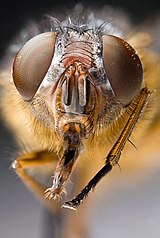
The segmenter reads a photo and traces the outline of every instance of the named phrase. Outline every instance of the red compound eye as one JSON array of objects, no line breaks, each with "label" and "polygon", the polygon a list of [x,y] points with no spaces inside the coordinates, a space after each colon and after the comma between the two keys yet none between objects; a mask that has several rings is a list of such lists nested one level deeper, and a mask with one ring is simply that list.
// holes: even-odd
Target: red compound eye
[{"label": "red compound eye", "polygon": [[104,36],[103,37],[103,60],[105,71],[106,69],[107,76],[110,82],[116,97],[117,97],[120,102],[126,105],[129,104],[138,91],[140,90],[143,76],[143,72],[141,63],[139,58],[135,51],[127,42],[120,38],[115,36],[110,35],[106,35]]},{"label": "red compound eye", "polygon": [[13,79],[16,87],[18,91],[22,96],[24,100],[28,101],[32,99],[39,87],[49,68],[54,54],[55,42],[57,37],[57,33],[55,32],[47,32],[36,36],[27,42],[20,50],[17,54],[14,61],[13,66]]}]

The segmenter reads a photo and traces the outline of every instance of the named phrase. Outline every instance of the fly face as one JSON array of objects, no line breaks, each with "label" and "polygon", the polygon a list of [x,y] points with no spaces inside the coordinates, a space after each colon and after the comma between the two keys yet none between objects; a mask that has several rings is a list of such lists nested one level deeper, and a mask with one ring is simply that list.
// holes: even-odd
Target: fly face
[{"label": "fly face", "polygon": [[[79,195],[75,197],[72,201],[65,203],[64,207],[76,208],[96,185],[104,175],[108,173],[118,162],[122,151],[147,103],[150,93],[147,88],[141,88],[143,76],[142,66],[139,58],[134,49],[124,40],[116,36],[104,34],[100,28],[91,29],[86,25],[59,26],[59,32],[46,32],[34,37],[23,46],[16,56],[13,65],[13,80],[23,102],[30,112],[33,121],[34,121],[32,129],[40,144],[43,145],[44,133],[48,151],[51,150],[58,154],[58,162],[53,177],[52,186],[46,190],[45,195],[50,199],[60,197],[65,190],[64,185],[68,179],[81,152],[89,148],[83,146],[89,140],[95,141],[99,139],[104,130],[107,138],[110,127],[115,127],[118,137],[106,159],[105,166],[97,173]],[[21,161],[20,159],[12,164],[20,176],[19,168]],[[120,129],[116,129],[116,123],[120,120],[125,120]],[[37,128],[38,122],[41,126]]]}]

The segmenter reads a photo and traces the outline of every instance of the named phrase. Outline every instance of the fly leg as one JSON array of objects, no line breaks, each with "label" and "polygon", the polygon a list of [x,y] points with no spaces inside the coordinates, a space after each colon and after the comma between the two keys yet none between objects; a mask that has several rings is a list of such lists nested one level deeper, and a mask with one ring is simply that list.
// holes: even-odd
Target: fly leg
[{"label": "fly leg", "polygon": [[[12,167],[13,167],[16,173],[22,180],[45,204],[49,209],[46,210],[46,216],[49,216],[48,220],[45,216],[44,224],[46,227],[44,233],[44,237],[65,238],[75,237],[77,238],[88,237],[86,233],[87,231],[87,220],[85,220],[84,215],[87,211],[86,206],[82,209],[78,215],[72,211],[64,212],[59,205],[53,199],[49,200],[48,199],[44,199],[44,195],[46,190],[49,186],[47,180],[50,180],[51,185],[52,181],[51,177],[54,170],[55,170],[58,159],[58,156],[55,154],[51,154],[45,151],[39,152],[31,152],[19,157],[12,163]],[[65,162],[69,162],[69,159]]]},{"label": "fly leg", "polygon": [[44,193],[48,186],[48,182],[52,173],[52,172],[55,168],[58,158],[56,154],[51,154],[46,151],[43,151],[39,152],[34,152],[28,153],[17,158],[12,164],[12,166],[16,173],[29,188],[47,205],[53,212],[57,211],[57,208],[54,202],[44,199]]},{"label": "fly leg", "polygon": [[[77,157],[74,156],[76,151],[70,151],[70,150],[66,153],[64,153],[64,155],[60,161],[59,161],[53,176],[52,175],[53,180],[52,182],[52,186],[45,191],[45,197],[48,198],[50,199],[48,200],[52,200],[53,197],[53,200],[60,200],[63,193],[67,194],[66,193],[66,191],[64,187],[64,183],[66,182],[69,177],[71,173]],[[66,160],[70,160],[69,161],[66,165],[65,162]]]},{"label": "fly leg", "polygon": [[52,186],[45,191],[45,197],[51,199],[55,200],[56,199],[60,199],[62,194],[66,192],[64,186],[65,183],[68,179],[72,172],[74,166],[78,158],[81,138],[83,131],[81,124],[77,123],[69,123],[65,125],[63,138],[64,136],[64,152],[62,157],[59,161],[53,176]]},{"label": "fly leg", "polygon": [[114,166],[119,163],[118,162],[120,158],[122,152],[127,141],[128,141],[131,134],[139,118],[145,107],[148,102],[148,99],[150,95],[151,94],[147,88],[143,88],[140,92],[137,97],[133,99],[130,105],[132,109],[132,111],[124,127],[124,128],[116,142],[105,159],[106,163],[98,173],[94,176],[83,190],[72,200],[64,204],[63,207],[72,209],[76,210],[76,209],[87,196],[91,190],[93,190],[101,179],[112,170],[113,166]]}]

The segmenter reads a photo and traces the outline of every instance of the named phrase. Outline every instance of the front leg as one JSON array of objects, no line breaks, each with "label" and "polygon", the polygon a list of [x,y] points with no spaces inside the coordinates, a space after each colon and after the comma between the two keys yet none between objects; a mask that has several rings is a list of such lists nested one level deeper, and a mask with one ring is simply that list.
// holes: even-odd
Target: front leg
[{"label": "front leg", "polygon": [[46,151],[41,151],[39,152],[34,152],[28,153],[17,158],[12,164],[12,166],[16,173],[22,180],[43,202],[44,203],[54,212],[58,209],[54,201],[49,201],[43,197],[46,190],[51,182],[51,176],[53,172],[55,169],[58,159],[57,155],[52,153],[52,154]]},{"label": "front leg", "polygon": [[147,103],[148,103],[148,99],[150,95],[151,94],[147,88],[142,88],[138,96],[132,100],[130,107],[131,109],[132,107],[132,111],[126,124],[118,139],[114,145],[113,146],[106,158],[105,157],[106,162],[105,166],[93,177],[87,185],[75,198],[70,201],[65,203],[62,207],[69,208],[75,210],[83,201],[88,195],[90,191],[94,189],[98,183],[107,173],[111,171],[114,165],[118,164],[119,158],[120,160],[121,153],[133,130]]}]

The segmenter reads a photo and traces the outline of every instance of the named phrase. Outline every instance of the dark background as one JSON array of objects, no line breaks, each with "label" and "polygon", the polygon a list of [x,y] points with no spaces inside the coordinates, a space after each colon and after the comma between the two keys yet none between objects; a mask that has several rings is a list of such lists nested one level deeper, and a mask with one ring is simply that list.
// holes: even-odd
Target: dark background
[{"label": "dark background", "polygon": [[[23,25],[27,19],[34,18],[38,18],[42,14],[44,14],[52,9],[56,12],[60,12],[63,13],[64,9],[72,9],[78,1],[72,0],[72,1],[42,0],[24,0],[20,1],[14,0],[16,1],[2,1],[0,9],[0,56],[13,36]],[[113,7],[122,9],[131,15],[133,22],[137,24],[142,21],[146,19],[151,18],[149,17],[158,13],[160,8],[160,0],[136,0],[132,1],[122,0],[121,1],[115,0],[94,0],[90,1],[90,0],[86,1],[82,0],[84,1],[79,1],[85,6],[93,7],[93,9],[99,8],[107,4],[111,4]]]},{"label": "dark background", "polygon": [[[113,182],[112,186],[114,193],[109,195],[109,200],[113,205],[105,204],[105,198],[100,196],[100,202],[90,216],[95,218],[92,222],[92,233],[94,238],[100,237],[106,238],[106,229],[109,238],[130,238],[134,237],[141,238],[160,238],[160,232],[159,224],[160,218],[160,208],[159,204],[160,196],[159,180],[160,182],[159,170],[157,170],[145,186],[136,185],[128,181],[124,182],[124,176],[117,186]],[[10,167],[10,163],[16,147],[14,139],[4,126],[1,125],[0,130],[0,237],[3,238],[42,238],[42,232],[44,219],[42,218],[43,210],[40,204],[25,187],[18,178],[17,179]],[[63,12],[65,8],[73,8],[77,1],[56,1],[52,0],[44,1],[23,0],[21,1],[5,1],[1,2],[0,13],[0,60],[9,43],[14,36],[30,18],[38,19],[41,15],[46,13],[52,9],[56,12]],[[160,10],[160,0],[154,0],[150,1],[144,0],[136,0],[132,1],[126,0],[119,1],[113,0],[111,1],[94,0],[90,1],[80,1],[86,6],[92,6],[92,8],[99,8],[106,4],[111,4],[112,7],[123,9],[131,16],[132,20],[135,24],[139,24],[157,14]],[[114,196],[116,189],[118,196]],[[104,205],[107,205],[105,210]],[[127,192],[125,189],[127,186]],[[122,216],[117,215],[122,214]]]}]

